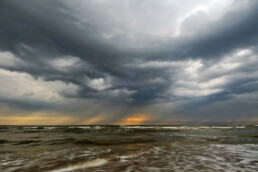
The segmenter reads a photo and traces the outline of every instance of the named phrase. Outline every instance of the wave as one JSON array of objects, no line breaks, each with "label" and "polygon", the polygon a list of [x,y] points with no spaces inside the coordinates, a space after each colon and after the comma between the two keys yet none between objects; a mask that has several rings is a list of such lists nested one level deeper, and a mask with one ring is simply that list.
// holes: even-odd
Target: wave
[{"label": "wave", "polygon": [[119,139],[109,140],[93,140],[83,139],[74,141],[74,143],[79,144],[84,144],[97,145],[101,146],[101,145],[105,146],[116,145],[131,144],[146,143],[156,142],[155,141],[154,139],[142,139],[138,138],[140,139],[124,139],[126,140],[121,139],[117,140]]},{"label": "wave", "polygon": [[47,141],[47,143],[51,144],[52,145],[64,144],[74,142],[75,140],[76,139],[72,138],[68,137],[70,138],[58,139],[56,139]]},{"label": "wave", "polygon": [[120,126],[120,127],[125,129],[140,130],[144,130],[142,131],[149,130],[156,131],[173,130],[191,130],[208,129],[232,129],[236,128],[239,129],[243,129],[247,127],[243,125],[239,125],[241,126]]},{"label": "wave", "polygon": [[51,172],[67,172],[77,170],[93,167],[101,166],[107,163],[108,161],[108,159],[98,159],[100,158],[87,162],[80,164],[74,165],[70,165],[70,166],[59,169],[48,171]]},{"label": "wave", "polygon": [[15,143],[13,144],[15,145],[19,145],[32,144],[38,143],[41,141],[37,140],[21,140],[23,141],[19,141]]},{"label": "wave", "polygon": [[4,144],[10,142],[7,140],[0,140],[0,144]]},{"label": "wave", "polygon": [[[155,147],[149,150],[143,151],[141,151],[124,155],[118,156],[112,156],[108,158],[98,158],[91,161],[89,161],[73,165],[69,165],[69,166],[53,170],[47,172],[67,172],[72,171],[85,169],[93,167],[98,167],[106,164],[110,162],[119,162],[119,161],[123,163],[124,162],[128,161],[129,159],[133,159],[138,157],[144,154],[148,153],[152,150],[159,150],[160,147]],[[108,152],[110,151],[109,149]]]}]

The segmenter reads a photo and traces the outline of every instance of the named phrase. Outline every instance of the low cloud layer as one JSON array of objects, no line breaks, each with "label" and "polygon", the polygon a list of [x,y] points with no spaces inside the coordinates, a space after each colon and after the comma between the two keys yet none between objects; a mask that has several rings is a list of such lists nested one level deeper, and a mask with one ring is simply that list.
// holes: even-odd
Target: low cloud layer
[{"label": "low cloud layer", "polygon": [[245,121],[252,124],[252,119],[257,119],[258,111],[258,5],[256,1],[242,0],[230,0],[226,1],[216,0],[208,1],[200,0],[192,2],[167,0],[163,1],[156,0],[146,1],[127,0],[123,1],[117,0],[106,1],[102,0],[73,0],[42,1],[26,0],[22,3],[17,0],[1,0],[0,5],[0,68],[0,116],[5,119],[10,115],[27,116],[23,114],[48,113],[61,118],[62,114],[69,119],[75,118],[73,124],[84,119],[84,124],[100,123],[105,124],[113,124],[124,123],[132,115],[135,120],[137,115],[146,119],[143,123],[152,124],[175,123],[197,121],[211,122],[226,121]]}]

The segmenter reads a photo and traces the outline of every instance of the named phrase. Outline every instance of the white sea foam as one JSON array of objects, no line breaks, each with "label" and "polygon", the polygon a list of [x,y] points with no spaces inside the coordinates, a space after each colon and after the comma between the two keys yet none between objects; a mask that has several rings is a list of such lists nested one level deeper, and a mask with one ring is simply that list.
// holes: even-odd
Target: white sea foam
[{"label": "white sea foam", "polygon": [[98,130],[98,129],[102,129],[102,127],[100,126],[94,126],[91,128]]},{"label": "white sea foam", "polygon": [[201,128],[202,127],[188,126],[166,126],[162,127],[162,129],[175,130],[196,130]]},{"label": "white sea foam", "polygon": [[217,129],[231,129],[235,127],[231,126],[213,126],[210,128]]},{"label": "white sea foam", "polygon": [[240,126],[119,126],[126,129],[153,129],[174,130],[190,130],[207,129],[230,129],[237,128],[239,129],[244,128],[246,127],[242,125]]},{"label": "white sea foam", "polygon": [[91,129],[91,127],[89,126],[71,126],[68,128],[73,129]]},{"label": "white sea foam", "polygon": [[239,129],[246,128],[246,126],[242,125],[240,126],[235,126],[235,128]]},{"label": "white sea foam", "polygon": [[165,126],[161,128],[164,129],[175,129],[173,130],[183,129],[183,127],[173,126]]},{"label": "white sea foam", "polygon": [[76,165],[73,165],[63,168],[50,171],[51,172],[67,172],[81,169],[85,169],[87,168],[100,166],[105,164],[109,161],[106,159],[96,159],[94,160],[80,164]]},{"label": "white sea foam", "polygon": [[196,127],[182,126],[120,126],[126,129],[158,129],[173,130],[194,130],[199,128],[200,127]]},{"label": "white sea foam", "polygon": [[56,127],[44,127],[44,129],[47,129],[52,130],[58,128]]},{"label": "white sea foam", "polygon": [[38,129],[38,127],[36,126],[27,126],[29,127],[25,127],[23,128],[32,129]]},{"label": "white sea foam", "polygon": [[123,126],[123,128],[134,129],[144,129],[157,128],[154,126]]},{"label": "white sea foam", "polygon": [[14,160],[16,161],[12,161],[1,163],[0,165],[2,166],[6,166],[11,164],[14,165],[19,165],[23,163],[23,161],[21,160]]}]

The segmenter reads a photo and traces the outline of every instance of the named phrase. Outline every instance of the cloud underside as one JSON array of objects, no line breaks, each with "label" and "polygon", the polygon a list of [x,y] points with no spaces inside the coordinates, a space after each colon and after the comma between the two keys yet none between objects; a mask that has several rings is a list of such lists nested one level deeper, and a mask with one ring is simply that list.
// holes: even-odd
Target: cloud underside
[{"label": "cloud underside", "polygon": [[[140,123],[164,123],[164,118],[173,121],[189,121],[193,120],[214,121],[227,121],[256,119],[258,114],[258,19],[258,2],[245,0],[241,1],[207,1],[183,2],[151,0],[153,1],[117,0],[108,1],[100,0],[92,0],[88,1],[76,0],[39,1],[27,0],[22,4],[17,0],[1,0],[0,5],[0,98],[2,113],[0,117],[7,120],[6,116],[11,115],[27,116],[25,114],[35,112],[30,119],[40,119],[45,120],[44,114],[48,112],[54,116],[65,114],[59,123],[82,123],[83,119],[89,119],[82,124],[103,123],[118,124],[130,120]],[[42,118],[36,118],[38,113],[43,114]]]}]

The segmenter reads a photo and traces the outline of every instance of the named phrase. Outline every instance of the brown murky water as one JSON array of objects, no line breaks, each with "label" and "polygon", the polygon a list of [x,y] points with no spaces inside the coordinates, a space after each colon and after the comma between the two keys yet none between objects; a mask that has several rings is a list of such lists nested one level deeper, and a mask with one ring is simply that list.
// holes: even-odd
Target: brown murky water
[{"label": "brown murky water", "polygon": [[251,126],[166,126],[0,126],[0,171],[3,172],[64,172],[73,171],[78,172],[89,171],[110,172],[125,171],[151,171],[155,172],[164,171],[245,171],[255,172],[258,171],[258,126]]}]

